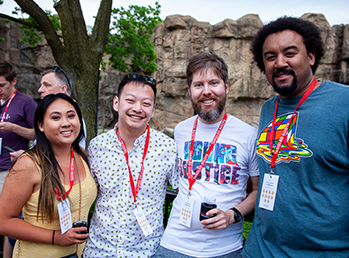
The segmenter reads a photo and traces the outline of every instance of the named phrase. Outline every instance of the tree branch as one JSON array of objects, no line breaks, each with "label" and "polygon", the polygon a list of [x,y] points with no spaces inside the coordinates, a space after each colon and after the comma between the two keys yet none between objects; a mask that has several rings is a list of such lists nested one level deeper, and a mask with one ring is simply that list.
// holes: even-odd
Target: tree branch
[{"label": "tree branch", "polygon": [[83,42],[87,44],[88,46],[88,38],[86,26],[81,7],[80,2],[79,0],[68,0],[70,9],[74,23],[73,25],[76,32],[76,35],[74,35],[80,38],[80,41],[82,37],[84,40]]},{"label": "tree branch", "polygon": [[32,0],[15,0],[16,3],[27,13],[34,18],[41,28],[41,29],[44,34],[45,38],[50,46],[52,50],[54,56],[58,64],[63,63],[66,58],[66,55],[64,55],[64,48],[61,42],[51,21],[45,12]]},{"label": "tree branch", "polygon": [[109,36],[109,26],[111,17],[112,7],[112,0],[102,0],[95,20],[93,31],[91,38],[91,44],[93,48],[97,51],[101,52],[101,54],[103,54],[105,45],[107,44]]},{"label": "tree branch", "polygon": [[[81,37],[81,32],[79,36],[76,27],[79,26],[75,24],[74,15],[73,17],[72,11],[76,6],[76,0],[71,1],[67,0],[62,0],[57,2],[54,6],[59,16],[61,23],[62,28],[62,32],[64,43],[68,53],[74,53],[75,58],[71,60],[66,61],[69,62],[69,66],[66,64],[63,65],[63,67],[67,66],[74,67],[74,70],[77,74],[79,76],[77,68],[81,63],[82,53],[86,53],[86,48],[82,47],[80,41],[86,41],[85,37]],[[85,32],[87,38],[86,28],[84,24]],[[79,8],[81,9],[79,2],[78,4]],[[69,6],[72,4],[74,6]]]},{"label": "tree branch", "polygon": [[32,27],[40,31],[42,31],[42,29],[34,24],[26,21],[27,20],[22,19],[14,18],[16,17],[9,16],[5,14],[0,13],[0,18],[6,19],[17,23],[22,24],[27,26]]}]

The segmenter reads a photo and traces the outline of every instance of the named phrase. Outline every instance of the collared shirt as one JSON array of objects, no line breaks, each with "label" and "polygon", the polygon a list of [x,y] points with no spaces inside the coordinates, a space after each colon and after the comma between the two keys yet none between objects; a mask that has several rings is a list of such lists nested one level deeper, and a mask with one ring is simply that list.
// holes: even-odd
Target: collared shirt
[{"label": "collared shirt", "polygon": [[[174,140],[160,132],[150,129],[150,135],[149,148],[144,163],[144,173],[142,183],[136,198],[136,205],[134,202],[130,185],[128,168],[120,142],[114,129],[98,136],[91,141],[88,150],[88,156],[92,172],[98,185],[98,192],[93,217],[91,221],[90,234],[84,253],[84,257],[148,257],[154,254],[158,246],[163,233],[163,206],[168,180],[174,189],[178,187],[178,173],[176,169],[176,152]],[[146,138],[146,132],[134,142],[134,147],[129,153],[129,163],[135,185],[140,171]],[[141,207],[153,231],[151,235],[145,238],[133,212],[136,206]]]}]

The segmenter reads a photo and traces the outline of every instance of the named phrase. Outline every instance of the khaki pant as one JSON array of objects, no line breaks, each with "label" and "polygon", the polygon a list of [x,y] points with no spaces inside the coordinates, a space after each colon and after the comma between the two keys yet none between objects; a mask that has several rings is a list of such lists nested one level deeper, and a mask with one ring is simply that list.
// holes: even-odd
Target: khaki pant
[{"label": "khaki pant", "polygon": [[5,171],[0,171],[0,193],[1,193],[7,174],[8,176],[9,170],[3,170]]}]

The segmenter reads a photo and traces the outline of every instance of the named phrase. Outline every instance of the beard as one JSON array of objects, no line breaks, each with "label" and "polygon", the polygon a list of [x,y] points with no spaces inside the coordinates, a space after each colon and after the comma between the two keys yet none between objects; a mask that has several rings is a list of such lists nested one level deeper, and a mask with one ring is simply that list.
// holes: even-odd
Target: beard
[{"label": "beard", "polygon": [[[275,92],[279,93],[279,95],[286,97],[290,96],[296,90],[298,86],[298,82],[297,77],[294,72],[293,70],[287,69],[277,69],[273,74],[272,87],[274,88]],[[288,73],[294,77],[293,81],[289,85],[285,85],[281,87],[277,85],[274,79],[278,73]]]},{"label": "beard", "polygon": [[198,114],[200,118],[208,122],[209,122],[213,121],[219,117],[224,110],[226,101],[226,95],[220,99],[217,99],[217,106],[214,110],[210,111],[204,111],[201,107],[200,103],[202,102],[198,100],[199,101],[194,102],[192,99],[192,105],[194,110],[194,114]]}]

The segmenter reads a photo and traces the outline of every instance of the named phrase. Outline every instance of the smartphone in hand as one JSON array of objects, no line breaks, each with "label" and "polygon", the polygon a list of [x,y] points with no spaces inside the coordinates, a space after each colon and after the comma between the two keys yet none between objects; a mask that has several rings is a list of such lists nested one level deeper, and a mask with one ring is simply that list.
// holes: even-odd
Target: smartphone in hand
[{"label": "smartphone in hand", "polygon": [[5,145],[1,147],[3,148],[10,152],[15,152],[15,150],[8,146]]}]

